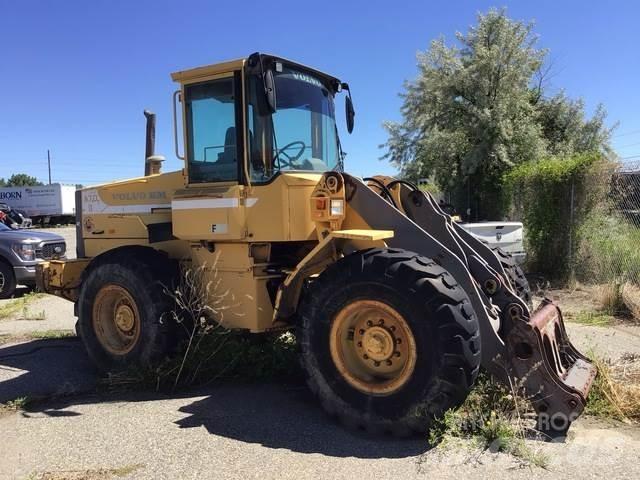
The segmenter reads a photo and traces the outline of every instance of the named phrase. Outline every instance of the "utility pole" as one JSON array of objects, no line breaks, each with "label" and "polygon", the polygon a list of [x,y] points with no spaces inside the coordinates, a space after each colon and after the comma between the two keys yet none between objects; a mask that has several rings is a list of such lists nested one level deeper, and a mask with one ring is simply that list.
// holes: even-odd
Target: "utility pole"
[{"label": "utility pole", "polygon": [[51,165],[50,152],[48,148],[47,152],[48,166],[48,174],[49,186],[51,183]]}]

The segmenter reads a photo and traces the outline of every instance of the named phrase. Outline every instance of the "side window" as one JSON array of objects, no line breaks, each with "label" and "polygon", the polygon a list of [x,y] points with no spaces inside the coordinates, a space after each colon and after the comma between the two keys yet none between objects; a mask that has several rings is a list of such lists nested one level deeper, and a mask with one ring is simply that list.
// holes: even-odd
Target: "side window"
[{"label": "side window", "polygon": [[199,183],[229,181],[234,181],[238,179],[238,158],[235,123],[235,105],[234,82],[232,77],[185,87],[188,141],[187,146],[189,183]]}]

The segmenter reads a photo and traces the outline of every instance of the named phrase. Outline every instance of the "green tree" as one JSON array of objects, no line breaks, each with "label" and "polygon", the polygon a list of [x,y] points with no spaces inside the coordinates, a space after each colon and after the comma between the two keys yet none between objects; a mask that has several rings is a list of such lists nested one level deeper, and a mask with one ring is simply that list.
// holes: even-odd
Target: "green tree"
[{"label": "green tree", "polygon": [[568,157],[578,154],[590,152],[597,152],[609,157],[613,153],[610,147],[610,140],[612,128],[607,128],[605,124],[606,112],[603,105],[598,105],[592,117],[587,120],[584,108],[584,101],[580,99],[570,99],[565,92],[561,91],[557,94],[547,98],[541,97],[534,103],[537,113],[537,120],[542,129],[543,135],[547,142],[547,150],[550,155]]},{"label": "green tree", "polygon": [[[385,122],[388,135],[385,158],[399,168],[403,176],[414,179],[422,177],[433,178],[442,190],[453,194],[456,206],[462,212],[470,210],[472,219],[494,219],[502,217],[505,203],[502,197],[503,176],[516,165],[529,161],[537,161],[550,153],[565,150],[572,154],[592,149],[603,150],[608,143],[609,131],[604,126],[604,110],[600,108],[592,120],[585,120],[582,101],[571,101],[561,94],[548,100],[544,94],[545,80],[543,72],[547,51],[536,47],[537,38],[533,32],[533,24],[513,20],[507,17],[505,10],[492,10],[478,16],[478,23],[465,34],[456,33],[457,45],[447,46],[443,39],[433,41],[427,51],[418,54],[418,77],[404,85],[401,123]],[[556,131],[557,125],[571,125],[560,134]]]},{"label": "green tree", "polygon": [[11,187],[22,186],[39,186],[44,185],[43,183],[38,181],[36,177],[30,176],[26,174],[20,173],[18,174],[14,174],[5,181],[1,179],[5,184],[5,186]]}]

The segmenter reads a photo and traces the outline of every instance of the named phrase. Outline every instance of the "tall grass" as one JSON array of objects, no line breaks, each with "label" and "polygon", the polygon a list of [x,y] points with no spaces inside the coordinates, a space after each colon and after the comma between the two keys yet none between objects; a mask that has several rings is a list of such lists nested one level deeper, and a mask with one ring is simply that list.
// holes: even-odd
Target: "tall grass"
[{"label": "tall grass", "polygon": [[590,282],[603,283],[611,282],[640,284],[640,229],[619,216],[606,214],[599,212],[590,215],[580,228],[580,247],[575,261],[576,273],[578,277]]},{"label": "tall grass", "polygon": [[526,442],[530,438],[540,438],[538,434],[531,428],[531,414],[532,408],[528,400],[518,393],[519,384],[512,384],[510,389],[484,373],[479,376],[475,385],[462,406],[455,410],[449,410],[429,431],[429,444],[445,448],[450,445],[455,445],[462,440],[468,440],[471,446],[478,447],[481,451],[488,450],[495,452],[503,452],[512,456],[524,466],[535,466],[546,468],[548,459],[540,450]]},{"label": "tall grass", "polygon": [[174,288],[165,288],[165,294],[172,298],[175,308],[163,317],[163,322],[172,322],[181,334],[183,340],[175,355],[152,367],[134,367],[122,372],[111,373],[101,384],[109,390],[136,389],[153,389],[161,391],[170,391],[209,383],[222,378],[263,379],[298,375],[297,341],[291,332],[276,332],[260,335],[234,331],[226,327],[229,318],[240,314],[240,303],[230,290],[223,289],[215,262],[211,267],[205,264],[195,267],[182,269],[178,284]]},{"label": "tall grass", "polygon": [[615,362],[604,360],[595,356],[591,355],[593,361],[598,370],[598,374],[591,388],[586,408],[585,413],[604,418],[611,418],[632,423],[640,423],[640,357],[629,355]]}]

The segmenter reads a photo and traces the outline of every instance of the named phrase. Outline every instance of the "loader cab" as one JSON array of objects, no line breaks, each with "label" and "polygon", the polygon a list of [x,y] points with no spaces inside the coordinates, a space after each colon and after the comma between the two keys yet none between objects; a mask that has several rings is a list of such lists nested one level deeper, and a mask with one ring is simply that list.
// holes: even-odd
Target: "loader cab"
[{"label": "loader cab", "polygon": [[[184,177],[186,189],[176,193],[172,207],[175,237],[196,240],[208,239],[239,240],[250,234],[255,238],[264,237],[273,240],[293,240],[290,225],[306,224],[294,235],[295,239],[306,238],[313,229],[311,220],[287,218],[288,211],[279,216],[271,227],[263,229],[262,236],[247,226],[246,198],[249,192],[275,195],[259,187],[278,182],[313,188],[323,172],[341,169],[342,157],[335,118],[334,96],[347,85],[335,78],[305,66],[277,57],[256,53],[245,59],[174,73],[171,77],[181,85],[174,97],[174,112],[182,111],[182,121],[176,118],[175,125],[182,124],[183,142],[178,141],[178,129],[175,130],[176,154],[185,161]],[[290,211],[286,205],[304,199],[301,191],[298,196],[269,199],[270,206],[279,205]],[[209,222],[198,221],[194,208],[203,208]],[[179,143],[184,153],[180,153]]]},{"label": "loader cab", "polygon": [[179,142],[176,129],[176,142],[184,145],[184,155],[176,145],[176,154],[185,161],[186,185],[218,184],[227,182],[243,184],[267,182],[281,172],[323,172],[340,168],[341,154],[335,118],[334,96],[346,85],[335,78],[312,69],[281,58],[256,53],[245,59],[174,73],[171,77],[182,85],[175,97],[182,107],[183,142]]}]

